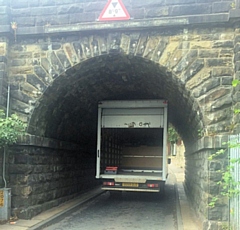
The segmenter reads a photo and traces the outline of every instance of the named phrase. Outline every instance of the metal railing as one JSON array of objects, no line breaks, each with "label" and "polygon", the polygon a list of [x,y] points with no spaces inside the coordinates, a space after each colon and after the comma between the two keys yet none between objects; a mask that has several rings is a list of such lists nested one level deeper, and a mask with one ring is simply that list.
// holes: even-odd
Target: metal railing
[{"label": "metal railing", "polygon": [[[230,223],[231,227],[235,230],[240,230],[240,194],[231,197],[230,202]],[[233,167],[232,174],[234,181],[236,182],[240,182],[240,164],[238,163],[232,163]],[[240,147],[230,147],[229,150],[229,159],[230,161],[234,159],[240,158]],[[229,141],[230,143],[239,144],[240,146],[240,134],[236,135],[233,135],[229,136]],[[240,190],[240,184],[238,183],[236,189],[239,190]]]}]

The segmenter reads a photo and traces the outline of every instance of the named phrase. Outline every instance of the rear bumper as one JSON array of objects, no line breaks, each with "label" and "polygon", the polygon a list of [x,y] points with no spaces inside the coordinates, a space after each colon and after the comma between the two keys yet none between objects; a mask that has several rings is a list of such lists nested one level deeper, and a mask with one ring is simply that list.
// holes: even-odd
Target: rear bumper
[{"label": "rear bumper", "polygon": [[102,187],[102,190],[111,191],[124,191],[139,192],[154,192],[152,193],[156,192],[155,193],[160,191],[160,189],[158,188],[154,189],[140,188],[126,188],[120,187],[122,188],[108,187]]}]

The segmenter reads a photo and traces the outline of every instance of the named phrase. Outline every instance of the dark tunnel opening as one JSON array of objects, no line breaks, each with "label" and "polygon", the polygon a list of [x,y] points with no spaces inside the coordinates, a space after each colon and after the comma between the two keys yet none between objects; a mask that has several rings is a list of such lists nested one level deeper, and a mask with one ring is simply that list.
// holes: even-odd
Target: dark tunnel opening
[{"label": "dark tunnel opening", "polygon": [[151,61],[141,57],[118,54],[108,54],[87,60],[71,68],[54,80],[53,84],[46,91],[39,101],[37,106],[32,115],[28,130],[30,134],[76,143],[82,146],[96,146],[97,103],[102,100],[121,100],[144,99],[167,99],[169,103],[169,121],[177,130],[181,136],[185,144],[197,139],[199,127],[201,123],[199,114],[201,114],[189,93],[184,87],[180,80],[166,69]]}]

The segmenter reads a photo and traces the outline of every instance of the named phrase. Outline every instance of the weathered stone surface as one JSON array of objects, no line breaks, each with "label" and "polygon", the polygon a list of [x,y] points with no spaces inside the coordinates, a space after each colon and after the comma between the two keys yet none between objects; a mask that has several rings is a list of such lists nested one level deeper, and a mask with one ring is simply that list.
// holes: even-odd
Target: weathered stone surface
[{"label": "weathered stone surface", "polygon": [[189,66],[190,66],[196,57],[197,55],[197,50],[190,50],[190,52],[188,52],[176,66],[174,69],[174,72],[177,73],[181,72],[187,68]]},{"label": "weathered stone surface", "polygon": [[225,1],[223,2],[214,2],[212,6],[213,7],[212,12],[215,13],[225,12],[229,12],[230,9],[232,9],[232,3],[233,5],[232,1]]},{"label": "weathered stone surface", "polygon": [[47,83],[51,82],[51,80],[45,70],[40,66],[34,66],[34,74],[40,79],[44,82]]},{"label": "weathered stone surface", "polygon": [[79,13],[71,14],[70,16],[69,23],[73,23],[86,22],[94,21],[96,20],[96,16],[95,13],[89,12],[87,13]]},{"label": "weathered stone surface", "polygon": [[218,102],[213,103],[212,107],[215,111],[216,110],[225,106],[233,104],[232,103],[232,99],[231,95],[228,95],[226,96],[220,100],[216,101]]},{"label": "weathered stone surface", "polygon": [[220,58],[223,57],[233,57],[234,55],[233,50],[231,49],[222,49],[220,52],[219,56]]},{"label": "weathered stone surface", "polygon": [[225,66],[227,67],[232,66],[232,59],[228,58],[220,58],[218,59],[207,59],[207,64],[209,67],[220,66],[220,67]]},{"label": "weathered stone surface", "polygon": [[[102,1],[98,2],[92,2],[84,4],[83,9],[84,7],[84,12],[98,12],[102,10],[100,9],[104,9],[105,4],[106,6],[105,2],[101,2]],[[127,8],[127,5],[126,6]]]},{"label": "weathered stone surface", "polygon": [[[0,37],[0,81],[0,95],[6,95],[7,79],[11,84],[11,110],[18,113],[28,122],[28,131],[43,136],[47,136],[61,140],[67,140],[77,143],[82,147],[75,153],[69,144],[63,148],[63,143],[44,139],[27,137],[23,141],[27,147],[25,153],[15,149],[19,154],[9,153],[9,178],[13,186],[13,206],[22,218],[30,218],[43,210],[57,205],[73,197],[84,188],[83,184],[88,180],[90,184],[94,184],[94,152],[83,154],[82,146],[89,150],[90,143],[95,143],[96,109],[98,100],[113,99],[165,98],[169,100],[169,119],[180,131],[187,149],[198,137],[198,130],[206,129],[209,135],[215,132],[224,133],[232,118],[229,112],[232,103],[239,101],[239,93],[231,94],[231,82],[234,77],[238,78],[239,60],[239,32],[232,27],[227,13],[230,1],[198,0],[175,0],[123,1],[131,17],[144,19],[139,21],[133,20],[121,22],[95,22],[105,5],[103,1],[48,0],[38,1],[20,0],[16,2],[8,2],[12,15],[1,16],[1,12],[8,12],[6,7],[0,7],[0,24],[10,26],[9,17],[18,22],[17,38],[15,42],[13,35],[8,32],[12,40],[10,44]],[[213,163],[208,167],[208,151],[203,150],[186,157],[186,186],[193,201],[193,205],[204,218],[208,210],[208,192],[218,194],[218,187],[208,180],[217,180],[216,172],[222,163]],[[224,207],[218,207],[221,219],[225,219]],[[212,142],[208,139],[204,143],[210,150]],[[210,215],[214,222],[218,217],[214,211]],[[214,174],[208,177],[209,168]],[[2,25],[0,33],[7,30]],[[24,199],[25,203],[20,200],[23,196],[29,199]],[[169,15],[177,16],[169,19]],[[188,25],[195,22],[194,26]]]},{"label": "weathered stone surface", "polygon": [[202,59],[198,59],[196,60],[192,63],[190,68],[184,73],[183,74],[182,80],[183,78],[185,82],[189,80],[201,70],[204,66],[204,60]]},{"label": "weathered stone surface", "polygon": [[188,88],[192,89],[200,85],[206,80],[212,77],[211,72],[211,70],[206,68],[205,68],[201,70],[196,74],[191,79],[187,81],[186,86]]},{"label": "weathered stone surface", "polygon": [[30,219],[35,216],[42,212],[42,206],[40,205],[35,205],[37,206],[32,206],[29,208],[23,209],[19,212],[18,217],[22,219]]},{"label": "weathered stone surface", "polygon": [[164,4],[165,1],[163,0],[150,0],[147,2],[143,0],[138,0],[140,1],[134,1],[132,4],[133,9],[135,7],[143,7],[156,6],[160,5],[160,6]]},{"label": "weathered stone surface", "polygon": [[69,5],[63,5],[58,7],[57,9],[57,13],[60,14],[67,14],[78,13],[82,13],[83,11],[83,5],[79,4],[73,4]]},{"label": "weathered stone surface", "polygon": [[219,50],[211,50],[213,49],[209,50],[208,50],[203,49],[199,50],[199,57],[202,58],[217,58],[219,54]]},{"label": "weathered stone surface", "polygon": [[167,16],[169,15],[169,8],[165,7],[157,7],[153,9],[146,10],[146,18],[150,17],[150,18],[154,17],[158,17]]},{"label": "weathered stone surface", "polygon": [[200,14],[207,14],[211,13],[211,9],[209,8],[209,4],[190,4],[186,6],[172,6],[174,7],[170,8],[170,12],[169,14],[170,16],[183,15]]},{"label": "weathered stone surface", "polygon": [[228,41],[215,41],[213,44],[212,48],[233,48],[234,47],[234,43],[235,42],[231,41],[226,40]]},{"label": "weathered stone surface", "polygon": [[213,68],[212,71],[212,75],[213,77],[228,76],[233,76],[234,72],[233,68],[225,67],[221,67],[217,68]]},{"label": "weathered stone surface", "polygon": [[[210,167],[210,171],[216,171],[222,169],[222,166],[220,162],[217,162],[211,161],[209,167]],[[213,186],[216,185],[214,182]]]},{"label": "weathered stone surface", "polygon": [[193,93],[195,97],[198,97],[205,94],[209,91],[215,88],[220,85],[220,80],[218,79],[214,79],[212,80],[208,80],[203,84],[202,85],[201,89],[197,89],[193,90]]}]

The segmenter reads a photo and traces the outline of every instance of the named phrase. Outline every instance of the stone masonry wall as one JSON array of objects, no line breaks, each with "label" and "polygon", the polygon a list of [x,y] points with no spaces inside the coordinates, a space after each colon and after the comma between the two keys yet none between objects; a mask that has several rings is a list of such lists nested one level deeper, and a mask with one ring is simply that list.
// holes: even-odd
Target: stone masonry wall
[{"label": "stone masonry wall", "polygon": [[[224,148],[223,143],[227,140],[227,136],[215,136],[213,137],[204,137],[195,144],[192,155],[187,153],[186,157],[185,178],[185,188],[189,198],[196,212],[203,223],[202,230],[221,230],[223,225],[228,222],[229,214],[228,199],[220,199],[216,202],[215,207],[210,207],[209,204],[212,200],[213,197],[217,197],[221,193],[222,189],[220,185],[216,183],[221,181],[222,174],[221,171],[226,167],[228,160],[227,154],[212,160],[207,159],[212,155],[216,153],[219,149]],[[194,151],[194,149],[199,151]]]},{"label": "stone masonry wall", "polygon": [[[85,1],[79,0],[42,0],[38,1],[28,0],[17,0],[10,1],[12,20],[17,22],[20,27],[46,26],[49,25],[62,25],[86,22],[95,22],[98,18],[100,14],[107,2],[106,0]],[[185,1],[167,0],[153,0],[149,1],[139,0],[123,0],[123,2],[133,19],[144,19],[164,17],[173,17],[185,15],[199,15],[206,14],[227,13],[231,9],[235,8],[235,0],[233,1],[225,0],[227,1],[215,0],[208,1],[204,0],[189,0]]]},{"label": "stone masonry wall", "polygon": [[[240,80],[240,28],[237,28],[235,32],[234,45],[234,59],[235,79]],[[240,85],[239,85],[235,88],[234,89],[233,102],[234,104],[233,109],[240,109]],[[240,124],[238,124],[239,119],[240,121],[240,117],[239,113],[238,115],[236,114],[234,118],[234,124],[237,124],[237,132],[235,133],[240,133]]]},{"label": "stone masonry wall", "polygon": [[[63,127],[73,127],[77,130],[86,130],[86,122],[81,122],[77,119],[68,119],[76,117],[72,108],[59,103],[55,104],[56,95],[50,93],[44,98],[44,92],[53,86],[56,91],[62,89],[60,85],[69,81],[59,81],[56,87],[53,82],[59,77],[69,76],[73,80],[86,73],[90,76],[97,76],[104,60],[103,56],[113,52],[118,52],[128,57],[140,57],[164,69],[164,88],[167,92],[164,96],[169,99],[171,105],[177,113],[174,121],[176,126],[185,137],[187,150],[186,161],[186,189],[194,206],[205,223],[203,227],[209,230],[218,228],[218,221],[227,221],[226,206],[222,204],[211,211],[208,207],[209,198],[218,193],[220,189],[213,183],[220,178],[217,170],[224,165],[224,159],[211,163],[206,158],[220,146],[220,139],[203,137],[197,144],[191,142],[196,136],[187,134],[197,133],[199,126],[203,128],[199,133],[213,136],[217,133],[227,133],[232,124],[232,103],[233,93],[231,85],[233,77],[239,78],[239,29],[233,28],[231,21],[239,17],[239,11],[233,8],[240,7],[239,0],[232,1],[208,0],[188,0],[184,1],[174,0],[122,0],[133,19],[127,22],[102,23],[96,21],[107,1],[103,0],[90,1],[82,0],[0,0],[0,107],[6,105],[6,76],[11,81],[11,109],[19,114],[22,120],[30,124],[29,131],[44,136],[48,119],[64,122],[48,124],[49,129],[56,127],[52,133],[67,133],[63,138],[70,136]],[[7,182],[12,189],[14,214],[21,218],[28,219],[41,212],[75,196],[84,189],[84,181],[94,185],[94,159],[84,149],[58,141],[37,137],[27,136],[21,143],[10,148],[8,152],[7,173]],[[75,107],[75,112],[88,111],[94,103],[90,100],[98,93],[98,82],[93,78],[90,86],[91,96],[83,99],[89,107]],[[73,98],[82,99],[74,92],[82,92],[82,86],[73,82],[66,91],[74,85],[76,90],[71,92]],[[43,117],[37,114],[32,120],[33,111],[39,107],[47,110]],[[153,69],[147,68],[147,76],[159,76],[159,72],[155,73]],[[17,23],[16,38],[10,26],[12,21]],[[70,112],[62,119],[60,111],[66,108]],[[92,68],[85,64],[87,60],[93,60],[96,65]],[[234,99],[238,107],[239,97],[236,89]],[[67,92],[65,102],[73,101]],[[154,82],[149,91],[157,91]],[[138,80],[143,86],[146,82]],[[91,122],[92,117],[88,117]]]},{"label": "stone masonry wall", "polygon": [[189,153],[185,159],[185,188],[187,192],[188,196],[188,197],[193,205],[193,207],[197,214],[200,219],[203,220],[207,219],[208,211],[207,202],[208,204],[208,185],[209,181],[208,162],[209,151],[203,151],[195,153],[194,153],[190,155]]},{"label": "stone masonry wall", "polygon": [[[178,108],[179,117],[183,118],[182,123],[185,121],[190,125],[183,127],[185,132],[180,133],[183,135],[199,129],[199,123],[203,122],[207,133],[226,132],[232,121],[232,114],[229,108],[232,106],[232,88],[231,83],[234,75],[233,62],[234,53],[233,49],[235,32],[233,28],[217,27],[218,28],[194,29],[187,29],[161,30],[146,34],[146,32],[118,33],[97,33],[68,36],[41,38],[18,38],[17,43],[11,43],[9,57],[11,59],[10,66],[11,96],[12,100],[11,106],[26,122],[30,122],[30,117],[38,101],[49,86],[51,86],[56,78],[61,74],[70,76],[77,79],[78,75],[81,75],[81,69],[79,65],[85,61],[94,57],[98,57],[94,63],[94,70],[85,66],[82,71],[91,71],[91,76],[97,76],[102,68],[100,63],[105,61],[100,55],[105,55],[113,51],[118,51],[126,55],[140,56],[164,67],[186,87],[183,88],[172,81],[170,77],[165,77],[167,91],[165,96],[171,102],[171,106]],[[44,135],[45,127],[43,122],[37,126],[38,135]],[[196,112],[200,105],[203,120],[197,119]],[[177,89],[183,98],[175,96]],[[92,102],[88,98],[84,98],[90,106]],[[194,98],[199,103],[194,103],[190,98]],[[181,108],[190,108],[191,111],[182,110]],[[97,88],[92,81],[91,86]],[[184,95],[188,90],[190,95]],[[148,75],[155,74],[149,71]],[[34,122],[31,128],[34,131]],[[46,105],[51,102],[45,101]],[[77,94],[75,97],[81,99]],[[76,128],[79,123],[75,124]]]},{"label": "stone masonry wall", "polygon": [[96,185],[95,176],[95,162],[94,155],[75,145],[49,139],[26,135],[21,141],[21,145],[15,145],[8,149],[8,159],[7,166],[8,178],[7,176],[8,185],[12,190],[12,215],[22,219],[30,219],[41,212],[51,208],[77,196],[82,192]]}]

